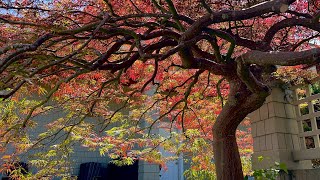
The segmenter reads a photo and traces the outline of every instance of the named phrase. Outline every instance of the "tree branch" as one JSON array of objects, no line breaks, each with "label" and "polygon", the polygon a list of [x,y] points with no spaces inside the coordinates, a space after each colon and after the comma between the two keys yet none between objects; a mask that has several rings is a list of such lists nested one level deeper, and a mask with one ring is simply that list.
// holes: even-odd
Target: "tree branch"
[{"label": "tree branch", "polygon": [[223,22],[244,20],[256,17],[261,16],[264,14],[272,12],[281,13],[285,13],[288,9],[289,5],[293,3],[295,1],[293,0],[272,0],[274,1],[270,1],[258,4],[247,9],[241,10],[223,10],[219,12],[214,12],[210,14],[208,14],[204,16],[192,24],[192,25],[184,34],[182,40],[186,40],[192,38],[195,34],[199,34],[203,29],[205,27],[209,26],[210,24]]},{"label": "tree branch", "polygon": [[240,56],[246,64],[255,64],[263,66],[266,65],[276,65],[289,66],[293,66],[303,64],[317,63],[320,62],[320,48],[314,48],[309,50],[298,52],[264,52],[255,50],[251,51],[248,52]]},{"label": "tree branch", "polygon": [[320,26],[319,22],[314,20],[315,19],[309,19],[303,18],[305,19],[299,19],[295,17],[293,18],[285,19],[275,24],[270,28],[269,29],[265,35],[264,39],[263,41],[267,43],[265,44],[270,44],[275,34],[280,30],[287,27],[297,26],[301,26],[309,28],[316,31],[320,32]]}]

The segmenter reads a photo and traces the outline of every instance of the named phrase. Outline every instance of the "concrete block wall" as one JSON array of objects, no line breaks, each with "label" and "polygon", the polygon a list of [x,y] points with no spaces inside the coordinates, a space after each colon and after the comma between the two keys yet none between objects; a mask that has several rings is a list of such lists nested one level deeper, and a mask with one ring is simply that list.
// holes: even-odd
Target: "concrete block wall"
[{"label": "concrete block wall", "polygon": [[[306,169],[311,168],[311,161],[298,161],[300,162],[293,161],[292,152],[294,150],[298,150],[300,147],[298,136],[298,125],[295,119],[296,114],[294,105],[293,105],[286,101],[284,92],[279,88],[275,88],[267,99],[263,106],[254,112],[249,115],[252,125],[252,134],[254,141],[254,153],[252,158],[253,164],[254,169],[268,168],[276,162],[282,162],[286,164],[289,169]],[[259,156],[265,157],[262,162],[257,161]]]},{"label": "concrete block wall", "polygon": [[158,164],[152,164],[147,162],[141,161],[140,160],[139,164],[138,179],[141,180],[159,180],[160,178],[159,174],[160,170],[160,168]]},{"label": "concrete block wall", "polygon": [[292,176],[283,180],[292,180],[290,179],[297,180],[319,180],[320,178],[320,170],[318,169],[309,169],[305,170],[298,170],[292,171],[291,175]]}]

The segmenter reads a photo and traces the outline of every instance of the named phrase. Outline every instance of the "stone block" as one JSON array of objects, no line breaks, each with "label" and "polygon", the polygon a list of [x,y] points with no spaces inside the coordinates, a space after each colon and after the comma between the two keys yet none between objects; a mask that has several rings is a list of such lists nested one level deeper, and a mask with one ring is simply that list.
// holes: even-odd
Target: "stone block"
[{"label": "stone block", "polygon": [[266,135],[266,150],[272,150],[273,149],[272,140],[272,136],[273,135],[270,134]]},{"label": "stone block", "polygon": [[295,110],[295,106],[290,104],[285,104],[285,110],[287,119],[288,118],[292,118],[292,119],[296,118]]},{"label": "stone block", "polygon": [[[265,134],[279,133],[286,133],[290,131],[297,133],[295,131],[297,128],[294,120],[283,118],[277,117],[273,117],[266,120],[265,121]],[[292,130],[288,128],[293,128]]]},{"label": "stone block", "polygon": [[261,108],[260,106],[259,112],[260,110],[260,119],[263,120],[270,118],[269,117],[268,105],[267,104],[263,104]]},{"label": "stone block", "polygon": [[275,113],[274,104],[276,102],[271,102],[266,105],[268,105],[269,117],[269,118],[274,117],[275,117]]},{"label": "stone block", "polygon": [[305,137],[300,137],[299,140],[301,149],[306,149],[306,142]]},{"label": "stone block", "polygon": [[286,147],[286,143],[285,134],[281,133],[277,133],[278,142],[279,146],[279,149],[286,149],[287,145]]},{"label": "stone block", "polygon": [[287,126],[287,130],[289,130],[286,132],[293,134],[297,134],[299,133],[298,126],[298,122],[294,119],[288,119],[286,122]]},{"label": "stone block", "polygon": [[273,105],[275,112],[275,116],[280,117],[286,118],[286,113],[284,103],[278,102],[274,102]]},{"label": "stone block", "polygon": [[286,144],[287,148],[286,146],[287,149],[291,149],[291,150],[295,148],[293,148],[293,144],[292,135],[290,134],[285,134],[285,138]]},{"label": "stone block", "polygon": [[273,150],[275,150],[279,149],[279,143],[278,139],[277,134],[272,134],[272,140]]},{"label": "stone block", "polygon": [[285,149],[283,150],[279,150],[279,157],[281,161],[293,161],[293,155],[291,150],[289,149]]},{"label": "stone block", "polygon": [[298,135],[292,135],[293,148],[296,150],[299,150],[300,149],[300,145]]},{"label": "stone block", "polygon": [[275,132],[280,133],[287,133],[288,131],[288,122],[289,120],[284,118],[274,117],[273,120],[274,118]]},{"label": "stone block", "polygon": [[260,150],[260,146],[259,137],[255,137],[257,138],[253,138],[253,146],[254,152],[259,152]]},{"label": "stone block", "polygon": [[264,121],[260,121],[258,122],[257,123],[257,136],[260,136],[265,135],[265,122]]},{"label": "stone block", "polygon": [[257,124],[258,123],[254,122],[252,124],[251,122],[251,126],[252,132],[251,130],[252,136],[252,137],[256,137],[257,135]]},{"label": "stone block", "polygon": [[260,146],[260,150],[263,151],[267,150],[266,143],[266,136],[263,136],[259,137],[260,141],[259,139]]},{"label": "stone block", "polygon": [[304,130],[303,126],[302,121],[297,121],[298,131],[299,132],[304,132]]},{"label": "stone block", "polygon": [[271,134],[276,132],[275,129],[275,118],[268,118],[270,119],[266,119],[265,122],[265,133],[267,134]]}]

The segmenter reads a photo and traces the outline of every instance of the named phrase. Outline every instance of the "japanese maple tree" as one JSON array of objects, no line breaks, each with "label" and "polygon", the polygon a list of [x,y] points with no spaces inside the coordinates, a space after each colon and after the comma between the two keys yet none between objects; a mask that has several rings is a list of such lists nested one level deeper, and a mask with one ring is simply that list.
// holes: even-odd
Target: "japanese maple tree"
[{"label": "japanese maple tree", "polygon": [[[109,152],[113,149],[111,155],[131,156],[126,154],[135,144],[144,147],[155,147],[141,152],[130,151],[135,155],[147,160],[152,159],[157,162],[157,155],[154,150],[159,145],[178,152],[193,144],[184,144],[177,149],[172,144],[190,140],[199,144],[199,137],[206,139],[212,143],[217,179],[243,179],[243,174],[236,137],[237,128],[247,115],[260,107],[273,88],[281,86],[281,82],[275,74],[278,66],[295,66],[301,68],[318,64],[320,55],[319,41],[320,23],[319,1],[315,0],[243,0],[239,1],[227,0],[126,0],[80,1],[76,0],[52,1],[2,1],[0,3],[0,59],[0,76],[1,98],[5,101],[13,98],[18,99],[24,94],[38,92],[42,94],[43,100],[26,104],[26,116],[22,118],[14,118],[2,124],[1,135],[2,141],[7,142],[15,136],[23,136],[18,132],[34,125],[32,119],[35,115],[46,111],[46,104],[50,99],[54,99],[73,112],[72,116],[80,117],[77,123],[67,119],[60,119],[48,125],[53,134],[56,129],[65,129],[72,140],[82,140],[87,147],[100,147],[102,153]],[[103,131],[111,124],[115,122],[122,124],[119,128],[106,130],[107,135],[90,134],[93,125],[83,120],[90,116],[104,117],[102,122],[97,122]],[[155,127],[167,128],[170,135],[166,138],[156,138],[152,131]],[[180,129],[184,136],[178,136],[171,131],[175,128]],[[137,134],[153,138],[137,138]],[[33,147],[38,143],[29,143]],[[143,120],[147,125],[141,125]]]}]

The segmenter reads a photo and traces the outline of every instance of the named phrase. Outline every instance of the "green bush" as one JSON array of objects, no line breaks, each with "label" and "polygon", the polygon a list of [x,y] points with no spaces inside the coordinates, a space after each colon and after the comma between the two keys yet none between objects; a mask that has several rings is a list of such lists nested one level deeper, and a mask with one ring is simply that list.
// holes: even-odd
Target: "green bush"
[{"label": "green bush", "polygon": [[[267,169],[262,169],[254,170],[253,175],[256,180],[276,180],[276,179],[280,174],[281,171],[288,173],[287,167],[286,164],[277,162],[275,162],[274,165]],[[264,158],[261,156],[257,158],[259,162],[263,161]],[[245,179],[246,180],[248,179],[248,176],[246,176]]]}]

